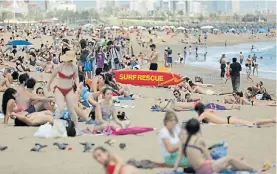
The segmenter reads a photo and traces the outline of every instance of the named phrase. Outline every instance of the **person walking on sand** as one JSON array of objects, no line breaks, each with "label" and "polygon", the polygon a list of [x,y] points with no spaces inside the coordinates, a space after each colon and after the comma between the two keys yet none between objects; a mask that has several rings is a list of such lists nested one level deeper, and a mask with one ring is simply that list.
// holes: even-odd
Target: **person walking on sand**
[{"label": "person walking on sand", "polygon": [[[58,109],[57,118],[61,117],[63,110],[64,110],[66,106],[67,108],[76,127],[77,127],[78,121],[78,117],[76,112],[74,108],[75,104],[73,101],[75,100],[75,96],[73,88],[73,84],[75,81],[75,84],[79,84],[78,72],[78,68],[77,67],[73,62],[76,58],[75,57],[75,52],[71,51],[66,51],[66,53],[59,58],[62,62],[54,71],[48,82],[48,86],[47,87],[48,91],[51,91],[51,85],[55,78],[59,77],[59,80],[58,80],[54,89],[55,100],[58,107]],[[77,88],[77,91],[79,91],[79,88]]]},{"label": "person walking on sand", "polygon": [[237,58],[234,57],[232,60],[233,62],[230,66],[230,72],[231,80],[232,84],[233,92],[237,92],[239,90],[240,84],[240,71],[242,70],[241,65],[237,62]]},{"label": "person walking on sand", "polygon": [[226,62],[226,58],[225,54],[222,54],[222,55],[219,62],[220,64],[221,73],[220,76],[223,81],[225,74]]}]

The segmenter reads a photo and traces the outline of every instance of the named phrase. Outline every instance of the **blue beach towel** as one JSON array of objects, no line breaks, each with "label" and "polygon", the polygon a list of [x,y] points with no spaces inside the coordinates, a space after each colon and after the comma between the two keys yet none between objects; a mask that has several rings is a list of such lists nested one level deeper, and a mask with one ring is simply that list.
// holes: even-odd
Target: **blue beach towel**
[{"label": "blue beach towel", "polygon": [[118,96],[117,99],[120,100],[136,100],[134,98],[130,97],[126,97]]}]

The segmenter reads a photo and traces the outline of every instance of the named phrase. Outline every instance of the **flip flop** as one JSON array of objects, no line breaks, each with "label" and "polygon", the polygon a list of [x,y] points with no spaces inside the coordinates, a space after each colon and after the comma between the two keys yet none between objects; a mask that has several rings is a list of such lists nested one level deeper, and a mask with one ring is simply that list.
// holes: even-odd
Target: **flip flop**
[{"label": "flip flop", "polygon": [[105,142],[103,143],[109,145],[110,146],[114,145],[116,142],[116,140],[112,139],[110,139]]}]

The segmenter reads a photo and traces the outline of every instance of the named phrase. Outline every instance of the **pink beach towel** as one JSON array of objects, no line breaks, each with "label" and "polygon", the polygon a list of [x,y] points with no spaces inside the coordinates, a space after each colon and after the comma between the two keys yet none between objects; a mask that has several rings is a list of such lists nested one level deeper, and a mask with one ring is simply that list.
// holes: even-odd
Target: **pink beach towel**
[{"label": "pink beach towel", "polygon": [[110,127],[106,128],[103,132],[105,133],[103,134],[110,135],[116,135],[114,136],[120,135],[137,134],[143,133],[151,131],[155,130],[153,129],[155,128],[143,127],[139,127],[123,128],[117,129],[113,127]]}]

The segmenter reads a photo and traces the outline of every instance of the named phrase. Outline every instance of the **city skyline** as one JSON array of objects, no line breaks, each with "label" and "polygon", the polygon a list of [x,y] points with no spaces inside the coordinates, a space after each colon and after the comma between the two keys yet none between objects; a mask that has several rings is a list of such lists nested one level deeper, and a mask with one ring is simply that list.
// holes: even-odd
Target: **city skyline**
[{"label": "city skyline", "polygon": [[[217,1],[207,0],[149,0],[143,0],[146,1],[151,1],[154,5],[150,5],[150,3],[144,3],[148,6],[145,8],[138,8],[143,6],[139,5],[138,0],[108,0],[106,1],[114,2],[117,6],[121,6],[121,4],[125,4],[124,7],[127,7],[126,3],[129,3],[129,10],[144,11],[157,10],[157,4],[162,3],[167,3],[178,2],[179,4],[175,7],[171,9],[165,8],[164,11],[169,10],[175,12],[182,10],[185,14],[187,11],[199,13],[197,12],[201,11],[207,13],[216,13],[221,12],[222,14],[241,13],[255,13],[255,11],[263,11],[268,10],[276,12],[276,2],[271,0],[258,1],[226,0]],[[99,3],[98,5],[99,0],[62,0],[62,2],[73,2],[76,6],[77,9],[83,9],[94,8],[99,10]],[[46,2],[42,1],[38,1],[34,0],[30,2],[39,2],[40,7],[44,8]],[[190,3],[189,7],[181,8],[186,2]],[[105,3],[105,0],[101,0],[101,4],[106,4]],[[134,7],[134,4],[138,4],[137,7]],[[105,5],[100,6],[102,7],[102,9]],[[149,6],[154,6],[150,8]],[[54,1],[50,0],[48,1]]]}]

